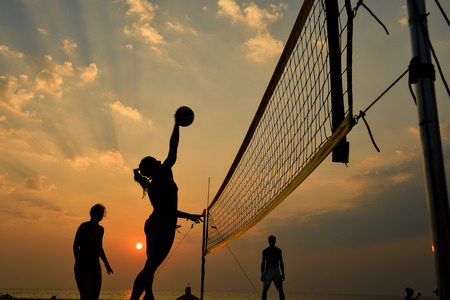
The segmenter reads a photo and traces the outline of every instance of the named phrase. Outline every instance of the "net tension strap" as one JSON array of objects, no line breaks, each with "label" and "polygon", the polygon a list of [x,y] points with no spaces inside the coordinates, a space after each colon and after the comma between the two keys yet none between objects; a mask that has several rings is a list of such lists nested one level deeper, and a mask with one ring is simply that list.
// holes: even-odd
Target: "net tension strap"
[{"label": "net tension strap", "polygon": [[[415,57],[411,59],[408,69],[404,72],[376,99],[364,111],[360,111],[359,115],[355,116],[355,124],[361,118],[362,118],[367,128],[369,135],[374,146],[378,153],[380,151],[376,144],[369,125],[365,118],[366,112],[397,83],[401,79],[409,72],[409,78],[408,82],[410,86],[417,83],[419,79],[425,78],[429,78],[435,81],[435,73],[434,65],[430,63],[422,63],[418,57]],[[414,94],[412,94],[415,102]]]}]

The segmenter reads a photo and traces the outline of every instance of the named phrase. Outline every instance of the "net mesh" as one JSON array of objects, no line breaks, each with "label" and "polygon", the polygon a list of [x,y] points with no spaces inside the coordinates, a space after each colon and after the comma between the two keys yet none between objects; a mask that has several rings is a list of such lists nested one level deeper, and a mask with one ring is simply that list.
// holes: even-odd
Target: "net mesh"
[{"label": "net mesh", "polygon": [[[327,23],[324,0],[306,1],[303,6],[281,58],[264,97],[242,146],[223,184],[208,209],[208,231],[206,252],[210,253],[236,238],[260,220],[285,198],[311,171],[308,165],[317,159],[317,154],[333,136],[329,48],[327,33]],[[339,12],[339,28],[340,40],[345,39],[345,27],[340,19],[345,11],[343,3]],[[343,93],[348,92],[344,81]],[[349,111],[348,104],[345,104],[345,112]],[[341,54],[347,50],[344,46]]]}]

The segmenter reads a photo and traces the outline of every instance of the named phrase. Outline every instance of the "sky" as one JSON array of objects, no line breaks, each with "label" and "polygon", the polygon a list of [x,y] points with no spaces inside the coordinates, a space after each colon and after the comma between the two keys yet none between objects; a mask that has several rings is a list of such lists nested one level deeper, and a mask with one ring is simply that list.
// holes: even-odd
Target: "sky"
[{"label": "sky", "polygon": [[[0,288],[76,288],[73,272],[73,239],[78,226],[89,219],[89,210],[96,202],[106,205],[107,215],[100,224],[105,227],[104,248],[115,274],[108,276],[103,272],[103,289],[130,289],[145,260],[145,250],[135,248],[138,242],[146,242],[142,226],[153,208],[133,179],[132,171],[144,156],[150,155],[162,160],[166,157],[176,109],[183,105],[191,107],[196,115],[193,124],[181,129],[178,159],[173,171],[179,190],[179,210],[200,214],[220,187],[253,118],[303,1],[282,0],[246,1],[224,0],[214,1],[78,0],[1,0],[0,5],[0,221]],[[405,77],[374,106],[366,114],[380,152],[375,151],[363,122],[357,124],[347,137],[350,142],[350,161],[348,165],[332,163],[330,157],[294,192],[261,222],[229,245],[206,257],[205,291],[261,292],[260,269],[262,250],[268,246],[267,237],[274,234],[283,253],[286,272],[285,289],[287,293],[332,294],[404,295],[404,287],[411,287],[429,297],[436,286],[416,108]],[[364,1],[387,27],[389,34],[361,7],[355,19],[354,47],[354,112],[364,110],[408,67],[411,56],[410,40],[405,0]],[[181,290],[188,281],[197,295],[200,288],[202,226],[181,220],[172,253],[158,273],[154,285],[155,290]],[[427,1],[430,37],[447,80],[450,76],[450,37],[447,24],[433,1]],[[435,83],[448,187],[450,163],[450,100],[438,75]],[[444,11],[450,13],[450,2],[441,0]]]}]

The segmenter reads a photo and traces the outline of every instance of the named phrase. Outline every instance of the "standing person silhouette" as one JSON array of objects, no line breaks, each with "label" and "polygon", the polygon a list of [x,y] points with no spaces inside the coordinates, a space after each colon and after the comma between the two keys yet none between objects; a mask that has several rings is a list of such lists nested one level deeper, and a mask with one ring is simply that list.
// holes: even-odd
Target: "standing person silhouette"
[{"label": "standing person silhouette", "polygon": [[279,293],[279,299],[284,300],[285,298],[282,283],[285,279],[284,266],[281,249],[275,246],[276,240],[275,236],[272,235],[268,237],[269,247],[263,250],[262,254],[261,275],[261,280],[263,281],[263,285],[262,300],[266,300],[268,291],[271,283],[273,281]]},{"label": "standing person silhouette", "polygon": [[91,220],[80,225],[76,233],[73,246],[73,250],[75,259],[75,265],[74,269],[75,273],[75,277],[81,300],[98,300],[100,293],[102,280],[101,269],[99,258],[101,258],[104,263],[108,275],[113,273],[105,254],[102,243],[104,232],[104,228],[99,223],[105,215],[105,207],[101,204],[95,204],[90,211]]},{"label": "standing person silhouette", "polygon": [[147,259],[144,268],[138,275],[135,280],[130,300],[138,300],[145,290],[144,299],[154,299],[152,287],[155,272],[167,256],[170,250],[174,240],[177,223],[177,218],[186,218],[198,223],[202,221],[202,215],[196,215],[178,211],[178,188],[173,178],[172,168],[176,161],[177,157],[177,151],[179,140],[179,123],[177,113],[175,116],[175,125],[170,140],[168,156],[163,163],[150,156],[143,158],[139,164],[139,168],[134,170],[134,179],[140,184],[143,189],[144,193],[148,193],[150,201],[153,207],[153,211],[145,223],[144,231],[146,235],[147,253]]}]

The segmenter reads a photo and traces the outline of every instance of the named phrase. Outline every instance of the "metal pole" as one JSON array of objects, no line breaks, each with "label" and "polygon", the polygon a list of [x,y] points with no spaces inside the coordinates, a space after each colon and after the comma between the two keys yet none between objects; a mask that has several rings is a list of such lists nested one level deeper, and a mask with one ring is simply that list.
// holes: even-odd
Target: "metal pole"
[{"label": "metal pole", "polygon": [[[345,118],[343,94],[342,75],[341,50],[340,46],[339,25],[339,15],[338,0],[325,0],[325,8],[327,22],[326,23],[328,35],[328,40],[330,75],[332,115],[332,130],[334,133]],[[349,151],[349,144],[346,139],[346,137],[344,137],[335,148],[332,153],[332,161],[335,162],[348,163]]]},{"label": "metal pole", "polygon": [[201,278],[201,286],[200,299],[203,300],[204,290],[205,266],[205,262],[206,262],[205,258],[206,250],[206,240],[207,238],[206,233],[207,227],[206,212],[206,208],[203,212],[203,229],[202,248],[202,259]]},{"label": "metal pole", "polygon": [[[417,105],[421,139],[423,151],[423,160],[428,209],[430,222],[432,242],[432,250],[434,255],[436,275],[439,299],[446,300],[450,299],[450,213],[447,188],[438,117],[434,84],[434,77],[421,73],[419,76],[416,86]],[[417,57],[420,63],[420,66],[429,67],[431,63],[430,51],[427,37],[428,33],[425,4],[424,0],[407,0],[408,15],[413,57]]]},{"label": "metal pole", "polygon": [[209,204],[210,182],[210,178],[208,178],[208,184],[207,199],[206,208],[203,212],[203,229],[202,250],[202,259],[201,280],[201,292],[200,299],[203,300],[204,292],[205,269],[206,257],[207,242],[208,236],[208,210]]}]

